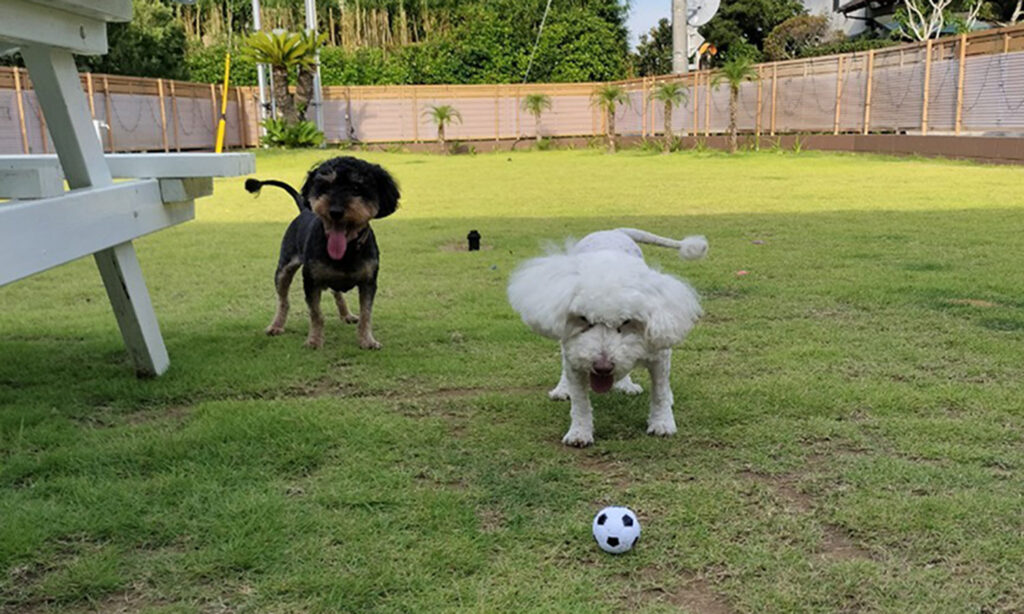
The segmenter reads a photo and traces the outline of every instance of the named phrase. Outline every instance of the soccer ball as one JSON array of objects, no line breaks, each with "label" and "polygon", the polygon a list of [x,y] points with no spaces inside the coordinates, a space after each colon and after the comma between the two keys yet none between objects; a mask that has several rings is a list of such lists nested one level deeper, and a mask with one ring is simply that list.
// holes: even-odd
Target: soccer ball
[{"label": "soccer ball", "polygon": [[635,513],[628,508],[611,506],[603,509],[595,516],[592,527],[594,536],[600,548],[606,552],[614,554],[620,554],[629,551],[636,543],[639,538],[641,531],[640,523]]}]

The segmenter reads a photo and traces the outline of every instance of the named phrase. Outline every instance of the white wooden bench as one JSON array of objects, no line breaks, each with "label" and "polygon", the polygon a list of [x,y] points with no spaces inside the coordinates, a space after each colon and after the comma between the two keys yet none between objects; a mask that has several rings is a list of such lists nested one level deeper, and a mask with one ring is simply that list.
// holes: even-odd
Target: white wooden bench
[{"label": "white wooden bench", "polygon": [[[19,49],[28,68],[57,156],[0,156],[0,198],[16,199],[0,203],[0,286],[84,256],[93,254],[127,348],[139,375],[159,375],[169,367],[169,360],[132,242],[137,237],[193,219],[195,198],[212,194],[213,178],[253,173],[254,161],[249,154],[104,154],[96,136],[72,54],[94,55],[107,53],[106,23],[130,21],[132,0],[1,0],[0,5],[0,54]],[[137,180],[114,183],[113,178],[129,178]]]}]

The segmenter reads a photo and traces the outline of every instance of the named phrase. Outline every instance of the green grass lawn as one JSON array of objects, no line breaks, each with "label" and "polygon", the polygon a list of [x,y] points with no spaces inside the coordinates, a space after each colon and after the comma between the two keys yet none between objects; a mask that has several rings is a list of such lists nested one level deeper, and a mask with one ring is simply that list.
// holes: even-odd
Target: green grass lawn
[{"label": "green grass lawn", "polygon": [[[165,377],[135,380],[92,260],[79,261],[0,289],[0,611],[7,612],[818,612],[1024,612],[1024,175],[1020,168],[826,154],[659,154],[564,151],[446,157],[405,154],[364,154],[396,175],[405,194],[398,214],[374,224],[383,257],[374,329],[383,351],[359,351],[354,328],[329,318],[323,350],[302,348],[309,321],[297,286],[287,334],[271,339],[261,333],[274,313],[272,278],[280,237],[295,208],[281,192],[268,190],[255,201],[236,179],[217,181],[214,197],[199,201],[197,221],[139,240],[138,251],[173,364]],[[518,262],[541,252],[545,243],[623,224],[673,236],[706,233],[712,252],[705,262],[681,263],[669,249],[645,248],[649,263],[689,279],[702,295],[707,315],[673,357],[678,436],[662,440],[644,435],[648,397],[595,396],[596,446],[579,451],[561,446],[569,408],[545,397],[560,373],[557,344],[531,334],[505,302],[505,281]],[[599,551],[590,536],[591,516],[607,503],[631,506],[642,518],[644,537],[634,552],[614,558]],[[259,153],[258,176],[297,182],[321,153]],[[468,230],[480,230],[484,251],[461,251]]]}]

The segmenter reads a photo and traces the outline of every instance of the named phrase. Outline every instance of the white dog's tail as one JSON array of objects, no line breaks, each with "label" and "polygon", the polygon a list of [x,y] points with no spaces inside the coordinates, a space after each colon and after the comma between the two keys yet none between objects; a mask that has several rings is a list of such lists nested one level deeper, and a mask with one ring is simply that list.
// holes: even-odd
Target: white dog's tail
[{"label": "white dog's tail", "polygon": [[680,258],[684,260],[696,260],[705,257],[709,248],[706,238],[702,235],[688,236],[681,240],[676,240],[662,237],[646,231],[629,228],[619,228],[618,230],[637,242],[678,249]]}]

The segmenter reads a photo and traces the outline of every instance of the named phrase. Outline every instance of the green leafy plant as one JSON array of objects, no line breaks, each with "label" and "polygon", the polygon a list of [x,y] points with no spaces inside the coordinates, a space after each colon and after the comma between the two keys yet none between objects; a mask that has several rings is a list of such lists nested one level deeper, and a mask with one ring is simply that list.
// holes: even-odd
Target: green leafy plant
[{"label": "green leafy plant", "polygon": [[608,153],[615,153],[617,146],[615,135],[615,115],[619,104],[629,105],[629,97],[625,90],[620,86],[613,84],[605,84],[595,89],[591,96],[591,104],[604,112],[606,117],[606,134]]},{"label": "green leafy plant", "polygon": [[273,147],[298,148],[304,148],[319,147],[324,141],[324,135],[312,121],[301,121],[290,123],[283,119],[270,118],[262,122],[265,132],[261,140],[262,144]]},{"label": "green leafy plant", "polygon": [[737,113],[739,90],[744,81],[756,80],[758,76],[751,59],[745,56],[738,56],[729,60],[721,67],[720,71],[712,81],[712,86],[716,87],[724,81],[728,84],[730,93],[729,106],[729,141],[730,153],[736,153],[738,148],[737,125]]},{"label": "green leafy plant", "polygon": [[791,148],[792,153],[797,154],[801,153],[805,147],[805,142],[800,134],[796,134]]},{"label": "green leafy plant", "polygon": [[278,112],[285,121],[295,124],[299,119],[294,99],[288,90],[289,74],[300,64],[307,61],[307,42],[301,34],[279,30],[272,32],[258,32],[248,37],[242,46],[242,56],[251,61],[270,65],[273,79],[272,92]]},{"label": "green leafy plant", "polygon": [[445,131],[446,127],[455,121],[462,122],[462,117],[459,111],[450,105],[430,105],[423,113],[423,117],[428,117],[434,122],[437,127],[438,135],[438,140],[441,150],[446,154],[450,152],[446,144],[446,136]]},{"label": "green leafy plant", "polygon": [[663,82],[656,85],[651,96],[653,100],[660,102],[664,104],[664,134],[663,151],[667,153],[671,151],[672,143],[674,136],[672,130],[672,116],[674,107],[678,106],[684,103],[688,100],[688,93],[685,87],[681,84],[677,82]]},{"label": "green leafy plant", "polygon": [[550,150],[554,148],[554,140],[550,138],[542,138],[538,139],[535,145],[535,149],[539,151],[546,151]]},{"label": "green leafy plant", "polygon": [[535,120],[535,135],[538,145],[542,139],[540,127],[541,116],[544,110],[550,110],[552,107],[552,101],[550,96],[542,93],[527,94],[523,99],[521,105],[524,110],[534,116]]}]

